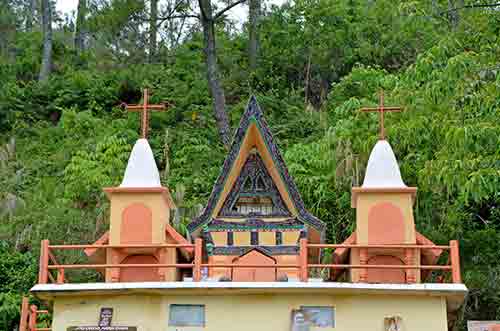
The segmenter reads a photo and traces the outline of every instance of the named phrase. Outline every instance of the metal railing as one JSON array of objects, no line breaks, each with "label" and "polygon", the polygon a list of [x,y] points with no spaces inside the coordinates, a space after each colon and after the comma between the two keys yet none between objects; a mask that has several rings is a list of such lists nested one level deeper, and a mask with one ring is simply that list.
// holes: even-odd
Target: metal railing
[{"label": "metal railing", "polygon": [[38,321],[37,323],[38,315],[43,314],[49,314],[48,310],[39,310],[36,305],[29,305],[29,300],[27,297],[23,297],[21,307],[21,313],[19,327],[19,331],[48,331],[53,329],[49,327],[37,327]]},{"label": "metal railing", "polygon": [[[161,268],[192,269],[193,281],[197,282],[202,280],[201,268],[228,268],[232,270],[236,268],[293,268],[298,270],[299,280],[307,283],[311,269],[347,270],[354,269],[360,269],[360,281],[366,281],[366,274],[369,269],[403,270],[408,272],[412,270],[421,271],[439,271],[451,273],[451,282],[456,283],[461,283],[460,265],[458,241],[454,240],[450,241],[449,245],[371,245],[349,244],[309,244],[306,238],[300,238],[298,264],[250,264],[220,263],[203,263],[203,242],[201,238],[196,238],[194,244],[165,244],[133,245],[50,245],[49,240],[43,240],[41,245],[40,264],[38,283],[45,284],[50,282],[58,284],[66,283],[65,270],[72,269],[105,269],[114,268],[118,269],[135,268]],[[55,257],[54,250],[100,249],[111,250],[129,249],[131,248],[173,249],[182,248],[194,248],[194,257],[192,263],[165,263],[129,264],[59,264]],[[414,262],[400,265],[379,265],[367,264],[366,258],[362,258],[370,249],[385,250],[383,249],[403,250],[413,257],[408,260],[410,262],[415,260],[415,256],[426,250],[434,250],[449,251],[449,258],[445,265],[421,265]],[[361,257],[359,264],[312,263],[308,262],[308,253],[310,249],[359,249]],[[410,277],[407,282],[416,282],[416,278]],[[53,271],[58,271],[54,278]],[[445,281],[443,276],[440,281]]]}]

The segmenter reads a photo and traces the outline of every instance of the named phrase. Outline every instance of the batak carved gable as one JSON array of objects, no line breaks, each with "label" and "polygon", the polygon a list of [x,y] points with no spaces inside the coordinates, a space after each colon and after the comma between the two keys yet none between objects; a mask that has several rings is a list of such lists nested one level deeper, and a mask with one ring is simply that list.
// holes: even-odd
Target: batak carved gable
[{"label": "batak carved gable", "polygon": [[[230,264],[236,261],[240,264],[252,264],[251,260],[258,257],[272,264],[289,264],[298,263],[298,246],[300,238],[307,238],[312,244],[321,242],[325,226],[322,222],[307,211],[293,180],[290,175],[256,99],[252,97],[244,113],[234,137],[232,145],[203,213],[188,226],[193,237],[204,237],[208,259],[210,263]],[[231,279],[239,281],[251,281],[255,279],[269,280],[292,278],[297,278],[297,270],[266,268],[265,277],[253,268],[244,268],[235,271],[228,268],[211,268],[208,277],[219,279]]]},{"label": "batak carved gable", "polygon": [[246,162],[219,214],[219,217],[244,217],[249,216],[282,217],[287,217],[292,216],[285,206],[280,194],[274,182],[268,172],[257,150],[253,149]]}]

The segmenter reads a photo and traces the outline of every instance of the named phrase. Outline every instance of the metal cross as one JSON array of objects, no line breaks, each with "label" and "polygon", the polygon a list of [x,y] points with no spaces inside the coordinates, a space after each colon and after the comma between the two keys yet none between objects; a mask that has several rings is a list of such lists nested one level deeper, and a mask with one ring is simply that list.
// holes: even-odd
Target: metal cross
[{"label": "metal cross", "polygon": [[143,94],[143,100],[142,104],[134,105],[130,105],[124,104],[125,109],[131,112],[141,112],[141,138],[146,139],[148,134],[149,120],[149,111],[164,111],[168,108],[163,104],[156,105],[152,104],[149,104],[149,98],[148,89],[144,89]]},{"label": "metal cross", "polygon": [[384,117],[384,113],[387,112],[400,112],[404,109],[400,107],[385,107],[384,104],[384,93],[382,89],[380,92],[379,99],[379,103],[378,107],[370,108],[361,108],[360,111],[367,112],[379,112],[379,124],[380,126],[379,136],[380,141],[385,139]]}]

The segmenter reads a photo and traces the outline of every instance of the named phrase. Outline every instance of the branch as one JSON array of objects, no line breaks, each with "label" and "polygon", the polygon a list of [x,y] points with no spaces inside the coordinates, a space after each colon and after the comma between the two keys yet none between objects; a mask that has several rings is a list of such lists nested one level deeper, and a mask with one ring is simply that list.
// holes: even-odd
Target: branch
[{"label": "branch", "polygon": [[496,2],[498,3],[486,4],[467,5],[461,7],[450,9],[451,10],[442,11],[438,14],[440,15],[455,11],[461,10],[464,9],[483,8],[492,8],[500,6],[500,2]]},{"label": "branch", "polygon": [[246,2],[246,0],[238,0],[233,3],[229,5],[220,11],[213,17],[213,21],[215,21],[221,17],[224,13],[236,6],[244,2]]},{"label": "branch", "polygon": [[164,17],[159,17],[158,20],[159,21],[158,26],[159,26],[165,22],[166,21],[172,19],[176,19],[180,18],[184,19],[189,18],[194,18],[199,19],[199,17],[198,15],[190,14],[181,14],[177,15],[172,15]]},{"label": "branch", "polygon": [[157,25],[159,26],[158,27],[162,24],[167,20],[179,18],[200,18],[196,15],[192,14],[183,14],[173,15],[177,10],[184,2],[185,1],[181,0],[175,4],[173,8],[169,11],[167,16],[158,18],[158,21],[160,21]]}]

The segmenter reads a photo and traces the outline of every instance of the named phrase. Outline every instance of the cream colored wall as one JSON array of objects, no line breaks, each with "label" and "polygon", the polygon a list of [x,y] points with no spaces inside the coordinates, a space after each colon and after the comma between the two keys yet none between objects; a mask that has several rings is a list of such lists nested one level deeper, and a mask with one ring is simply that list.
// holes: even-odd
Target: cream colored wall
[{"label": "cream colored wall", "polygon": [[381,193],[379,192],[375,193],[357,193],[356,216],[356,226],[357,244],[368,244],[368,215],[372,207],[377,204],[383,202],[389,202],[400,208],[405,221],[405,237],[406,243],[416,243],[416,238],[413,214],[413,208],[412,195],[409,193]]},{"label": "cream colored wall", "polygon": [[[53,331],[64,331],[70,326],[92,326],[97,324],[100,307],[114,307],[113,326],[137,326],[139,331],[233,331],[289,331],[291,310],[296,309],[303,305],[315,306],[320,305],[335,307],[335,328],[313,328],[314,331],[384,331],[384,317],[397,315],[402,318],[403,326],[402,331],[447,331],[445,299],[440,297],[421,296],[417,297],[393,295],[363,295],[349,296],[312,294],[308,295],[293,294],[231,295],[226,293],[225,295],[210,295],[159,296],[136,295],[80,297],[61,297],[56,299],[54,306]],[[204,304],[206,308],[206,327],[182,327],[168,326],[168,312],[170,304]]]},{"label": "cream colored wall", "polygon": [[249,246],[251,242],[251,234],[250,232],[236,231],[233,235],[233,240],[234,246]]},{"label": "cream colored wall", "polygon": [[210,234],[215,245],[218,246],[226,246],[227,244],[227,232],[225,231],[218,231],[216,232],[210,232]]},{"label": "cream colored wall", "polygon": [[259,232],[258,237],[259,235],[259,245],[270,246],[272,246],[276,245],[276,236],[275,232],[271,231],[261,231],[263,232]]},{"label": "cream colored wall", "polygon": [[296,245],[298,242],[300,234],[300,231],[283,231],[282,236],[282,244],[285,245]]},{"label": "cream colored wall", "polygon": [[150,208],[152,215],[152,239],[153,243],[163,243],[165,239],[165,226],[169,221],[169,208],[162,193],[127,192],[125,193],[112,193],[110,207],[110,245],[120,244],[120,233],[122,218],[122,213],[125,208],[131,204],[136,203],[141,203]]}]

